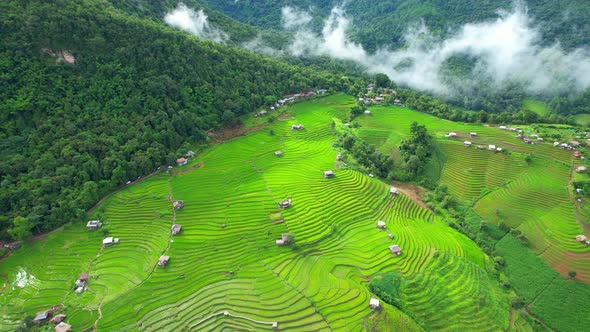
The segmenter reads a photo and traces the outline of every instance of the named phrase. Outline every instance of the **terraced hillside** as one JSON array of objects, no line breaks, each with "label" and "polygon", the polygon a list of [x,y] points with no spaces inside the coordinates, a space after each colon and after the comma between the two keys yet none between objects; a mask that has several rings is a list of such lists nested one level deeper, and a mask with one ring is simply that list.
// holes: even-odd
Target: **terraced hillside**
[{"label": "terraced hillside", "polygon": [[[529,240],[536,253],[564,276],[570,271],[576,271],[578,280],[590,281],[590,248],[574,241],[576,235],[584,233],[584,227],[589,228],[569,193],[574,191],[570,184],[573,162],[571,152],[553,146],[553,141],[534,144],[525,144],[515,137],[516,133],[485,125],[455,123],[399,107],[372,107],[372,115],[358,117],[361,126],[357,131],[362,138],[375,144],[382,152],[390,152],[409,132],[411,122],[416,121],[426,125],[446,159],[440,177],[440,182],[448,185],[449,191],[469,204],[486,220],[505,223],[511,227],[521,230]],[[508,153],[486,151],[489,144],[504,148]],[[456,132],[459,136],[455,139],[444,138],[449,132]],[[462,145],[466,139],[474,144],[470,148]],[[485,145],[485,150],[475,149],[476,145]],[[470,137],[470,132],[476,132],[478,136]],[[531,155],[531,160],[527,162],[526,155]]]},{"label": "terraced hillside", "polygon": [[[56,304],[63,304],[67,319],[76,331],[93,326],[99,331],[165,331],[272,330],[297,331],[358,331],[379,328],[393,331],[458,330],[496,331],[509,327],[509,306],[507,297],[491,273],[493,263],[476,244],[403,195],[391,196],[388,185],[335,161],[333,119],[344,119],[352,104],[352,97],[337,95],[292,105],[287,109],[290,115],[264,129],[208,148],[181,173],[178,169],[149,178],[114,195],[100,206],[110,235],[120,238],[121,243],[100,250],[102,231],[86,232],[78,222],[24,248],[0,263],[0,273],[7,276],[9,284],[0,295],[0,331],[13,330],[21,318]],[[375,275],[395,271],[402,275],[400,309],[382,302],[382,310],[371,310],[368,306],[371,295],[366,285]],[[73,293],[72,284],[80,273],[87,271],[91,276],[89,290],[80,295]],[[294,245],[278,246],[274,243],[284,232],[294,236]],[[172,258],[165,268],[156,268],[158,257],[164,253]],[[182,224],[182,233],[173,237],[169,232],[172,222]],[[400,256],[392,255],[387,247],[396,243],[403,249]],[[289,208],[279,209],[277,202],[290,197],[293,203]],[[171,200],[184,200],[185,207],[173,212]],[[28,275],[27,282],[17,285],[14,280],[19,273]],[[324,170],[333,170],[336,177],[327,179],[322,176]],[[291,124],[303,123],[306,130],[291,130]],[[375,228],[378,219],[386,222],[386,230]],[[284,153],[282,157],[275,157],[277,149]],[[202,167],[188,169],[200,162]]]}]

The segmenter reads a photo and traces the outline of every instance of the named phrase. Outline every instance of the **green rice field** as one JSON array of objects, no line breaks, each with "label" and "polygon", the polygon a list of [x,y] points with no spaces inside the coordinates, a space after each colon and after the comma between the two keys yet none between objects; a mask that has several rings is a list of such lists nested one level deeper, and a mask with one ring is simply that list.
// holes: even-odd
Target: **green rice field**
[{"label": "green rice field", "polygon": [[[475,243],[405,195],[391,196],[388,184],[336,161],[334,120],[345,120],[354,98],[339,94],[287,106],[286,114],[264,128],[204,149],[189,165],[155,175],[115,193],[97,208],[110,235],[121,239],[116,245],[102,249],[103,230],[87,231],[83,223],[75,222],[37,242],[27,244],[0,263],[0,275],[6,278],[0,294],[0,331],[13,331],[24,317],[60,304],[75,332],[91,328],[101,331],[432,331],[482,331],[531,330],[525,318],[511,319],[509,292],[503,289],[493,271],[494,262]],[[359,116],[357,134],[384,152],[392,151],[408,133],[412,120],[425,124],[436,140],[441,156],[440,180],[452,194],[472,205],[483,218],[521,229],[531,241],[535,257],[560,272],[575,268],[580,280],[590,280],[590,249],[578,246],[573,237],[583,231],[578,210],[570,198],[571,154],[549,144],[525,145],[508,132],[485,126],[454,123],[398,107],[373,107],[371,116]],[[381,301],[381,309],[369,309],[370,292],[367,284],[378,275],[392,271],[401,274],[399,308]],[[462,139],[475,130],[474,144],[495,144],[511,151],[510,155],[463,147]],[[74,282],[83,271],[90,274],[89,289],[80,295],[74,292]],[[562,295],[557,287],[545,296],[542,290],[530,293],[545,303]],[[294,244],[280,247],[274,243],[284,232],[294,236]],[[171,257],[167,267],[157,267],[158,258],[164,254]],[[182,225],[182,233],[172,236],[169,229],[174,222]],[[387,248],[396,243],[402,248],[402,255],[393,255]],[[277,203],[291,197],[293,206],[281,210]],[[173,211],[171,200],[184,200],[185,207]],[[450,131],[458,132],[460,140],[443,138]],[[549,321],[552,326],[570,330],[557,319]],[[335,178],[323,178],[324,170],[334,170]],[[534,307],[541,316],[550,304]],[[386,221],[385,231],[375,227],[378,220]],[[304,124],[305,130],[291,130],[291,124]],[[530,163],[525,162],[525,154],[533,156]],[[274,155],[277,149],[284,153],[281,158]],[[563,278],[555,272],[547,278]]]}]

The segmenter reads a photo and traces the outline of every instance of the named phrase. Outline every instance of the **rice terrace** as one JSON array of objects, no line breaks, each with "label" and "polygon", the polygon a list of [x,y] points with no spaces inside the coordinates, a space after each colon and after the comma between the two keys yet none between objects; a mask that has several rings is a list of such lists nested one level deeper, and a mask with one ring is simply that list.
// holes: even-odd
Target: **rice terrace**
[{"label": "rice terrace", "polygon": [[[401,106],[371,106],[368,112],[349,118],[356,98],[345,94],[334,94],[283,106],[272,115],[274,122],[250,115],[243,119],[246,133],[202,147],[175,166],[120,189],[98,205],[89,216],[94,223],[73,222],[35,242],[27,243],[0,262],[0,274],[4,277],[0,295],[0,331],[13,331],[24,318],[54,308],[77,331],[431,331],[581,331],[590,329],[590,248],[580,236],[590,233],[590,207],[574,185],[589,176],[575,171],[587,151],[576,157],[569,147],[577,134],[565,126],[530,125],[519,127],[451,122]],[[366,170],[338,142],[342,134],[367,142],[384,154],[399,156],[399,144],[409,136],[413,121],[426,127],[437,148],[426,169],[435,194],[425,194],[406,184],[390,182]],[[455,197],[453,208],[443,208],[448,202],[435,196]],[[549,139],[557,132],[565,139]]]}]

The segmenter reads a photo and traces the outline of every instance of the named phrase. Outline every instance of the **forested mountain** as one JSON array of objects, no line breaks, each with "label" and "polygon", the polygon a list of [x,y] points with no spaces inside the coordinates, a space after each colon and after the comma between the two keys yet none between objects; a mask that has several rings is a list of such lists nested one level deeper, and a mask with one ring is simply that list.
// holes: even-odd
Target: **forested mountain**
[{"label": "forested mountain", "polygon": [[[270,0],[199,0],[209,7],[222,12],[242,22],[266,28],[281,30],[281,8],[287,5],[307,10],[313,15],[316,28],[321,29],[322,19],[327,16],[333,7],[342,5],[348,14],[354,18],[353,39],[363,44],[367,50],[373,51],[382,46],[403,47],[403,38],[408,26],[423,20],[431,30],[442,36],[464,24],[496,17],[498,9],[508,10],[514,6],[514,0],[485,0],[477,1],[455,0],[385,0],[381,1],[361,0],[345,2],[334,0],[311,1],[307,0],[276,1]],[[567,48],[590,44],[590,2],[583,0],[530,0],[526,2],[530,14],[541,27],[545,43],[551,44],[558,40]]]},{"label": "forested mountain", "polygon": [[150,17],[144,19],[123,10],[128,3],[112,1],[119,4],[116,8],[106,1],[95,0],[67,1],[13,1],[0,2],[0,85],[0,239],[23,238],[84,216],[84,210],[92,205],[100,196],[131,179],[150,173],[159,166],[171,164],[185,144],[203,141],[208,130],[234,123],[237,116],[253,110],[263,104],[265,96],[276,96],[313,87],[343,87],[331,74],[319,70],[295,66],[208,41],[177,31]]}]

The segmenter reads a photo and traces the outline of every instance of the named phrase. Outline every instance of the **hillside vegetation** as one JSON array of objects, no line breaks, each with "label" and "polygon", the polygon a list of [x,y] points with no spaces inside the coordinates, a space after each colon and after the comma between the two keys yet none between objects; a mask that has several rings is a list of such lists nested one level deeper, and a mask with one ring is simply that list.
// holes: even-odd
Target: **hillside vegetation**
[{"label": "hillside vegetation", "polygon": [[[480,1],[452,0],[448,1],[432,0],[415,1],[411,0],[384,0],[377,3],[369,0],[357,0],[343,5],[349,15],[354,18],[354,39],[364,45],[368,50],[373,51],[386,45],[401,47],[404,42],[403,38],[409,26],[416,25],[422,18],[426,25],[438,35],[444,36],[451,31],[467,23],[480,21],[496,17],[498,8],[508,10],[513,6],[514,0],[488,0]],[[545,43],[552,44],[558,39],[563,45],[569,48],[590,44],[590,27],[586,19],[590,14],[590,4],[585,0],[527,1],[530,13],[541,26]],[[228,0],[201,0],[201,2],[242,22],[265,28],[281,29],[281,8],[286,5],[305,9],[310,8],[317,28],[321,27],[322,17],[326,16],[334,6],[342,5],[342,1],[328,0],[317,1],[303,0],[293,0],[288,2],[249,0],[240,1]]]},{"label": "hillside vegetation", "polygon": [[[199,39],[167,27],[163,24],[130,16],[110,6],[108,2],[84,0],[75,2],[67,1],[5,1],[0,4],[1,43],[0,50],[1,83],[3,87],[0,92],[0,179],[0,239],[20,239],[84,217],[84,212],[103,195],[117,186],[153,171],[160,166],[170,164],[193,143],[205,141],[207,130],[234,124],[238,116],[263,105],[265,96],[277,96],[314,87],[342,87],[332,76],[319,71],[289,65],[267,58]],[[69,64],[51,55],[66,49],[75,59],[75,64]]]}]

